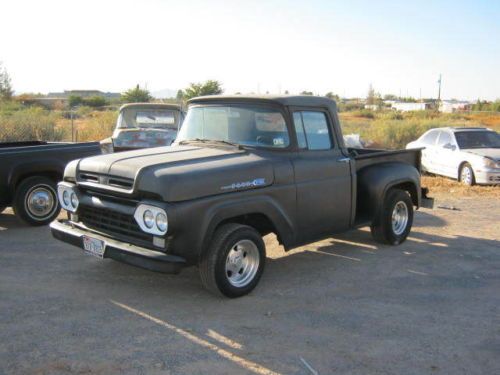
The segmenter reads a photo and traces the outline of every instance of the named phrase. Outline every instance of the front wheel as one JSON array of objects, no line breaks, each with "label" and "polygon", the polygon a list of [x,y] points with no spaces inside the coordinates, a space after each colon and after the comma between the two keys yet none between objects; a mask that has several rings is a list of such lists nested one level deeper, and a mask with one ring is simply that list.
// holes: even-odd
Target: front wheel
[{"label": "front wheel", "polygon": [[22,181],[16,189],[13,204],[14,213],[21,219],[27,223],[34,226],[46,225],[55,219],[58,215],[60,210],[60,206],[57,199],[56,186],[55,182],[47,177],[39,176],[33,176]]},{"label": "front wheel", "polygon": [[265,260],[265,246],[261,236],[255,229],[249,226],[233,223],[223,225],[216,230],[208,250],[203,255],[199,264],[199,269],[202,282],[207,289],[213,293],[231,298],[239,297],[250,293],[257,285],[264,270]]},{"label": "front wheel", "polygon": [[406,191],[399,189],[390,189],[387,193],[383,203],[379,217],[375,219],[371,227],[372,236],[379,242],[392,245],[397,245],[405,241],[411,229],[413,221],[413,204],[409,195]]},{"label": "front wheel", "polygon": [[473,170],[470,164],[469,163],[465,163],[462,167],[460,171],[460,181],[464,184],[470,186],[474,185],[475,183],[475,178]]}]

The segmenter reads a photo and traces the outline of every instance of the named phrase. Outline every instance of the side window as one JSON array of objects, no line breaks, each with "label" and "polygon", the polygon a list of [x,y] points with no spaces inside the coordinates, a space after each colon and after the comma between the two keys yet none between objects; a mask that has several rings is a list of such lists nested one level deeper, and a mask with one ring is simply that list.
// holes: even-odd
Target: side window
[{"label": "side window", "polygon": [[452,139],[449,133],[445,131],[441,131],[439,137],[438,144],[439,146],[443,146],[446,144],[450,144],[452,143]]},{"label": "side window", "polygon": [[299,147],[303,148],[307,148],[310,150],[326,150],[332,148],[331,138],[326,115],[323,112],[309,111],[294,112],[294,122],[298,140]]},{"label": "side window", "polygon": [[423,137],[422,142],[423,143],[426,145],[434,145],[436,141],[438,134],[439,134],[438,131],[434,130],[432,130]]},{"label": "side window", "polygon": [[294,124],[299,148],[303,149],[307,148],[307,143],[305,135],[303,122],[302,120],[302,116],[300,112],[294,112],[293,115]]}]

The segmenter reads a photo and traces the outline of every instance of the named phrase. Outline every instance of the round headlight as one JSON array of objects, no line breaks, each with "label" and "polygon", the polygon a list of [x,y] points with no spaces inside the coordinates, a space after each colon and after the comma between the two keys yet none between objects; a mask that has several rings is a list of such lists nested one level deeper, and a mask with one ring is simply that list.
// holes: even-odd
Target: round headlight
[{"label": "round headlight", "polygon": [[143,215],[143,217],[144,223],[147,228],[151,228],[154,226],[155,222],[155,218],[153,212],[149,210],[146,210]]},{"label": "round headlight", "polygon": [[75,210],[78,206],[79,202],[77,197],[75,193],[71,193],[71,204]]},{"label": "round headlight", "polygon": [[64,190],[62,196],[63,197],[63,201],[64,205],[69,206],[70,202],[70,195],[68,191],[66,190]]},{"label": "round headlight", "polygon": [[166,232],[168,225],[167,216],[163,213],[158,213],[156,217],[156,225],[158,229],[162,232]]}]

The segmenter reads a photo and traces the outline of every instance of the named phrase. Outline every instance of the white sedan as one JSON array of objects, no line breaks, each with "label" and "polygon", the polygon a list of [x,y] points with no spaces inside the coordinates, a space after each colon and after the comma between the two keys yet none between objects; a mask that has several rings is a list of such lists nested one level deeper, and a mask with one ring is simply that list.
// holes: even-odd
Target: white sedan
[{"label": "white sedan", "polygon": [[466,185],[481,184],[500,184],[500,135],[496,132],[486,128],[448,128],[432,129],[423,134],[419,139],[408,144],[405,148],[425,148],[422,152],[422,169],[427,172],[457,179]]}]

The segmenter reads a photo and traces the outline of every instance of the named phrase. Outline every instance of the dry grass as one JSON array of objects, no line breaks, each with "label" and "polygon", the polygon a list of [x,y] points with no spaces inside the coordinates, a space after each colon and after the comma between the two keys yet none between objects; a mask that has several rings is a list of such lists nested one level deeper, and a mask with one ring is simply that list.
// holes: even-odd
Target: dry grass
[{"label": "dry grass", "polygon": [[500,198],[500,185],[492,186],[478,186],[478,185],[470,187],[462,184],[455,180],[443,177],[430,175],[424,175],[422,178],[422,186],[429,188],[429,196],[446,194],[452,194],[456,197],[483,197]]},{"label": "dry grass", "polygon": [[422,134],[430,128],[445,127],[461,127],[465,126],[470,127],[488,127],[500,132],[500,113],[449,114],[427,111],[421,111],[401,113],[390,111],[381,112],[362,110],[364,111],[347,112],[343,112],[339,114],[344,134],[356,133],[360,134],[362,139],[369,142],[374,147],[388,148],[393,149],[404,148],[406,144],[416,139]]}]

